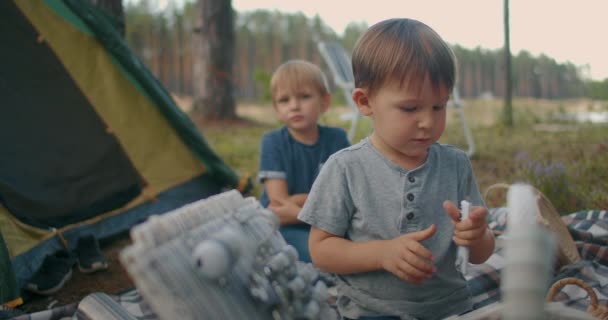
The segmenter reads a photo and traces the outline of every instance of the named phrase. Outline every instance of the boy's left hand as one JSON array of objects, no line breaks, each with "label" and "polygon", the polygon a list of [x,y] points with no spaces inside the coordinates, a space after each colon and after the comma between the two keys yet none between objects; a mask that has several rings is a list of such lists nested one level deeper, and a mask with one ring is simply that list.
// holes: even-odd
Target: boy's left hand
[{"label": "boy's left hand", "polygon": [[470,246],[476,243],[483,238],[486,233],[488,226],[486,220],[487,212],[486,207],[472,206],[470,210],[469,216],[467,219],[461,220],[461,215],[460,211],[456,205],[447,199],[443,204],[443,207],[450,216],[454,225],[454,234],[453,241],[459,246]]},{"label": "boy's left hand", "polygon": [[298,205],[288,200],[275,199],[275,202],[270,204],[267,208],[276,214],[279,219],[281,225],[284,225],[298,223],[302,223],[297,219],[297,215],[301,209]]}]

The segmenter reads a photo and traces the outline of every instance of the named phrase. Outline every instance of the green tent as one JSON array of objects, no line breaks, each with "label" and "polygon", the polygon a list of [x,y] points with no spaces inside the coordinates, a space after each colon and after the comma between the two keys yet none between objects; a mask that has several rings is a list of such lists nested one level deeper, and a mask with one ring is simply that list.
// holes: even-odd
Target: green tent
[{"label": "green tent", "polygon": [[0,303],[1,303],[9,307],[14,307],[20,305],[22,302],[17,286],[12,267],[11,261],[9,256],[8,251],[1,233],[0,234]]},{"label": "green tent", "polygon": [[130,50],[107,17],[86,1],[76,0],[0,1],[0,35],[3,46],[0,52],[0,136],[3,142],[0,151],[0,231],[11,259],[18,286],[22,286],[37,269],[46,255],[65,246],[73,246],[82,232],[92,233],[101,239],[123,232],[152,214],[160,214],[193,201],[233,188],[244,189],[250,181],[242,179],[211,150],[194,124],[177,106],[168,93]]}]

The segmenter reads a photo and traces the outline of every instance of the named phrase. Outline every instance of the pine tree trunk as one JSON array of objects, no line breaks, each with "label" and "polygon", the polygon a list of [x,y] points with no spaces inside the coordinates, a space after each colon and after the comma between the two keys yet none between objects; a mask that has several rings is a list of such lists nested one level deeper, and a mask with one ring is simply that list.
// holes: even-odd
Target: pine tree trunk
[{"label": "pine tree trunk", "polygon": [[504,2],[503,15],[504,13],[504,29],[505,45],[504,49],[505,67],[505,87],[504,110],[503,109],[504,117],[504,124],[508,127],[513,127],[512,95],[512,75],[510,43],[510,30],[509,7],[509,0],[503,0]]},{"label": "pine tree trunk", "polygon": [[233,70],[235,51],[235,37],[233,12],[230,0],[199,0],[196,7],[197,17],[196,28],[193,37],[194,54],[193,77],[193,88],[194,94],[193,113],[208,119],[231,119],[236,118],[236,103],[234,95],[234,87]]},{"label": "pine tree trunk", "polygon": [[175,17],[176,47],[175,50],[176,50],[177,68],[176,74],[177,88],[177,92],[181,95],[185,95],[184,85],[185,81],[184,72],[184,38],[183,40],[184,33],[184,29],[183,14],[176,14]]}]

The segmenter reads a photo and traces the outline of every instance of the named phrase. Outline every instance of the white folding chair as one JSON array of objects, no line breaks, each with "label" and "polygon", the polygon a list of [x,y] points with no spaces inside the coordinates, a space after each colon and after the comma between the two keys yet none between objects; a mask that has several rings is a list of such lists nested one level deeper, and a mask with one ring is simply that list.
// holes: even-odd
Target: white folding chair
[{"label": "white folding chair", "polygon": [[448,101],[448,105],[454,107],[459,114],[461,119],[462,124],[465,137],[467,142],[468,147],[467,154],[469,158],[474,154],[475,150],[475,146],[471,131],[467,123],[466,118],[464,111],[464,104],[460,98],[459,92],[457,86],[455,86],[452,92],[452,98]]},{"label": "white folding chair", "polygon": [[334,43],[318,42],[318,48],[321,55],[330,69],[335,84],[342,90],[345,100],[352,111],[349,114],[351,122],[351,126],[348,132],[348,138],[352,143],[360,115],[356,105],[352,98],[352,92],[354,89],[354,76],[353,76],[350,56],[341,45]]},{"label": "white folding chair", "polygon": [[[351,110],[349,116],[351,119],[351,126],[348,132],[348,139],[352,142],[360,116],[356,105],[352,98],[352,92],[354,89],[354,77],[352,72],[351,57],[339,43],[318,42],[318,48],[320,53],[330,70],[335,84],[342,90],[346,101]],[[449,106],[455,107],[460,116],[466,141],[468,146],[467,154],[470,158],[475,152],[475,146],[470,129],[467,124],[464,109],[464,105],[459,95],[457,87],[455,87],[452,94],[452,98],[449,102]]]}]

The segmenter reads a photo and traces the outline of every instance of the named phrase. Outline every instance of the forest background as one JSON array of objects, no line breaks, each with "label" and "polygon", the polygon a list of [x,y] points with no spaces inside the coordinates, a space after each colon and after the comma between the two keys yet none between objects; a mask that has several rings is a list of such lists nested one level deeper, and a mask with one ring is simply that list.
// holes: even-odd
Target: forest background
[{"label": "forest background", "polygon": [[[478,149],[472,160],[482,191],[497,182],[527,181],[547,194],[562,214],[586,208],[608,208],[608,166],[600,161],[607,156],[608,144],[605,135],[606,124],[571,123],[578,113],[608,114],[608,78],[598,82],[588,77],[588,66],[579,66],[569,62],[561,63],[544,54],[535,56],[524,50],[511,57],[511,85],[515,127],[501,122],[501,100],[505,97],[507,70],[504,49],[465,48],[452,43],[458,66],[458,90],[466,105],[465,112]],[[170,5],[160,12],[151,0],[124,1],[125,37],[128,44],[173,95],[178,103],[192,117],[214,149],[236,170],[254,177],[258,163],[258,144],[263,132],[280,125],[274,117],[270,101],[269,82],[271,74],[278,65],[290,59],[306,59],[320,66],[331,75],[318,50],[319,42],[337,42],[350,52],[358,38],[368,26],[361,22],[350,23],[340,36],[317,15],[309,17],[301,13],[287,13],[276,10],[233,11],[235,54],[230,81],[233,87],[239,116],[263,126],[239,126],[234,123],[214,123],[201,119],[193,108],[196,98],[196,61],[200,58],[200,10],[214,0],[182,1],[180,6]],[[467,149],[461,125],[463,120],[452,109],[450,124],[442,141]],[[326,123],[347,128],[351,124],[342,117],[346,104],[342,94],[333,94],[333,111],[322,120]],[[370,133],[371,124],[363,120],[353,142]],[[253,195],[259,195],[261,186],[255,185]],[[331,83],[334,93],[339,90]]]},{"label": "forest background", "polygon": [[[245,12],[234,12],[234,23],[236,43],[233,76],[236,99],[240,101],[257,102],[267,102],[269,98],[268,82],[272,71],[284,61],[297,58],[308,60],[325,68],[317,47],[320,41],[340,43],[349,53],[357,38],[368,26],[364,23],[352,23],[348,25],[342,35],[338,35],[318,16],[308,17],[301,13],[285,13],[274,10],[257,10]],[[183,6],[169,6],[167,10],[157,11],[151,1],[125,1],[126,39],[131,47],[165,86],[170,91],[179,95],[193,95],[193,68],[195,52],[192,41],[197,37],[196,20],[196,4],[192,1],[186,1]],[[535,56],[523,49],[511,58],[513,96],[547,99],[587,98],[608,100],[608,79],[594,81],[586,76],[585,67],[568,62],[561,63],[544,54]],[[487,97],[503,97],[505,89],[505,77],[504,54],[502,49],[491,50],[478,47],[472,49],[452,44],[458,63],[459,77],[458,88],[463,98]]]}]

